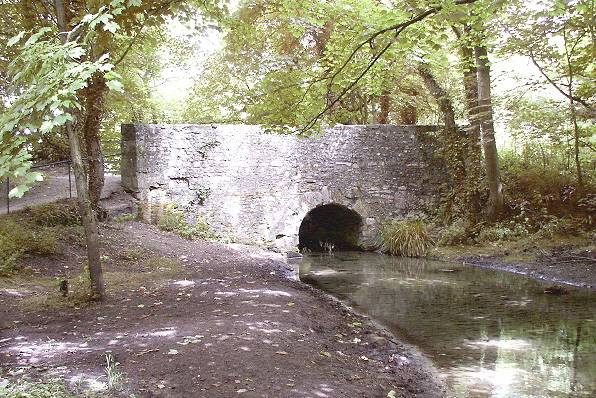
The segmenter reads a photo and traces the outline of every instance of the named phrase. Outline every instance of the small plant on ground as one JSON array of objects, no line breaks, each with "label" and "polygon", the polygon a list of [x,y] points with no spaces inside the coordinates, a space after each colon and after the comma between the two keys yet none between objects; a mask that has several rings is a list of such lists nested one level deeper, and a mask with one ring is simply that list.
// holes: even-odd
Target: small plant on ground
[{"label": "small plant on ground", "polygon": [[74,398],[76,395],[71,394],[61,382],[57,380],[52,380],[44,382],[32,382],[22,379],[11,381],[0,378],[0,398]]},{"label": "small plant on ground", "polygon": [[193,239],[210,240],[218,238],[212,231],[208,223],[200,215],[193,224],[187,222],[184,212],[172,204],[168,204],[164,208],[163,212],[157,224],[158,228],[162,230],[176,233],[186,239]]},{"label": "small plant on ground", "polygon": [[112,354],[105,354],[106,361],[105,374],[106,372],[108,390],[114,390],[118,391],[122,389],[125,379],[124,374],[119,367],[119,362],[117,362]]},{"label": "small plant on ground", "polygon": [[381,242],[380,248],[383,252],[387,252],[393,255],[409,257],[418,257],[425,256],[432,245],[432,242],[428,234],[426,225],[421,219],[408,219],[402,220],[394,219],[389,222],[382,228],[380,236]]}]

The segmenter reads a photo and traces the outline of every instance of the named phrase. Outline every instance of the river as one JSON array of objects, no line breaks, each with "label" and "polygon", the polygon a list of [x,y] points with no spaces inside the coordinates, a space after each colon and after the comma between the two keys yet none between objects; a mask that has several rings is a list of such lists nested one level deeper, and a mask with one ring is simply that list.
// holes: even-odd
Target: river
[{"label": "river", "polygon": [[309,254],[299,264],[299,278],[329,293],[384,325],[400,338],[414,345],[434,363],[448,387],[450,396],[459,398],[496,397],[596,397],[596,295],[590,291],[568,287],[568,294],[557,296],[543,293],[548,284],[511,273],[427,260],[393,257],[374,253],[338,252],[331,255]]}]

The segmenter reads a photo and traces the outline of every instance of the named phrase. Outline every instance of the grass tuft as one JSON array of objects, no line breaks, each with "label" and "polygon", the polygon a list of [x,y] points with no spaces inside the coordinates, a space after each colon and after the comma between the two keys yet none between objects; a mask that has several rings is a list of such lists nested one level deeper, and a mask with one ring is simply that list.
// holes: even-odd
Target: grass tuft
[{"label": "grass tuft", "polygon": [[393,219],[382,228],[380,237],[381,241],[381,250],[397,256],[414,257],[420,257],[425,256],[432,245],[432,242],[428,234],[426,225],[423,221],[418,219],[401,220]]},{"label": "grass tuft", "polygon": [[112,354],[105,354],[106,361],[105,374],[106,372],[108,391],[118,391],[122,390],[125,379],[124,374],[119,367],[120,363],[116,361]]}]

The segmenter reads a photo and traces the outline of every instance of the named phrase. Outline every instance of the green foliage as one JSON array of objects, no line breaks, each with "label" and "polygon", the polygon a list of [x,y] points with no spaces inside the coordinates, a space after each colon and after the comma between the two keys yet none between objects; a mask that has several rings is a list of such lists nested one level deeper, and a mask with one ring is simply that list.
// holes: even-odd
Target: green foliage
[{"label": "green foliage", "polygon": [[33,382],[23,379],[19,379],[12,381],[0,378],[0,398],[73,398],[76,396],[70,393],[63,384],[59,381]]},{"label": "green foliage", "polygon": [[107,379],[108,391],[118,391],[122,390],[125,379],[124,373],[122,371],[119,367],[120,363],[116,361],[112,354],[105,354],[106,364],[105,371]]},{"label": "green foliage", "polygon": [[414,257],[418,257],[425,256],[432,245],[432,242],[428,233],[426,224],[421,219],[408,219],[402,220],[394,219],[387,223],[381,230],[380,236],[381,244],[381,250],[397,256]]},{"label": "green foliage", "polygon": [[484,243],[513,240],[527,236],[529,232],[523,224],[519,224],[514,221],[511,221],[507,223],[500,223],[482,228],[474,240],[479,243]]},{"label": "green foliage", "polygon": [[439,230],[437,244],[441,246],[446,246],[462,244],[468,242],[471,237],[473,233],[472,228],[470,221],[464,218],[457,218],[450,223]]},{"label": "green foliage", "polygon": [[215,239],[216,235],[211,230],[210,226],[200,215],[193,224],[187,222],[184,212],[172,204],[168,204],[164,208],[157,223],[158,228],[165,231],[174,232],[182,237],[186,239],[193,239],[208,240]]},{"label": "green foliage", "polygon": [[36,224],[42,226],[72,226],[81,224],[81,219],[79,214],[77,202],[74,200],[64,200],[58,202],[45,204],[33,207],[28,210],[32,220]]},{"label": "green foliage", "polygon": [[105,6],[100,7],[97,13],[84,15],[65,41],[49,27],[43,27],[25,40],[25,31],[21,32],[7,43],[8,47],[17,47],[16,55],[7,67],[12,81],[7,93],[10,97],[10,106],[0,114],[0,178],[8,176],[22,178],[22,183],[11,191],[11,196],[20,196],[29,189],[32,182],[40,179],[40,174],[31,172],[30,156],[27,144],[31,133],[48,134],[63,128],[74,121],[76,112],[83,108],[79,98],[79,91],[86,87],[90,78],[97,73],[103,75],[112,90],[121,90],[121,86],[118,82],[119,75],[113,71],[114,65],[109,62],[109,54],[105,53],[94,60],[87,56],[92,44],[100,29],[112,33],[119,27],[113,20],[114,14],[122,13],[125,8],[122,0],[113,0]]},{"label": "green foliage", "polygon": [[519,221],[529,223],[532,229],[538,229],[551,220],[551,217],[579,217],[589,219],[590,206],[585,206],[589,201],[590,193],[596,191],[596,174],[592,171],[584,175],[584,192],[578,189],[573,167],[565,167],[563,163],[571,161],[555,147],[543,147],[539,144],[529,144],[524,146],[521,154],[503,151],[500,159],[503,183],[505,187],[505,198],[508,205],[508,218],[515,218]]},{"label": "green foliage", "polygon": [[[444,10],[433,16],[433,22],[416,24],[400,32],[400,39],[395,39],[395,30],[389,29],[372,39],[372,35],[398,22],[403,22],[412,17],[412,5],[400,2],[390,3],[371,0],[346,0],[313,2],[308,0],[284,0],[277,2],[245,2],[226,23],[225,48],[211,59],[187,100],[188,106],[184,114],[185,120],[202,123],[239,121],[276,127],[285,126],[304,126],[334,100],[338,99],[315,124],[357,124],[376,123],[380,117],[381,103],[387,104],[388,117],[383,123],[411,123],[412,118],[436,123],[435,103],[427,94],[415,72],[416,63],[423,57],[441,70],[453,68],[444,50],[450,38],[445,29],[465,18],[466,13],[458,11],[451,1],[432,2],[433,6],[445,6]],[[455,81],[452,73],[443,73],[440,80],[450,86]],[[432,6],[424,1],[413,8],[418,11]],[[483,2],[482,15],[494,6]]]},{"label": "green foliage", "polygon": [[24,254],[36,254],[44,256],[55,255],[58,251],[57,234],[50,228],[36,228],[25,221],[18,222],[12,218],[4,218],[0,220],[0,276],[9,276],[18,271],[21,267],[21,259]]}]

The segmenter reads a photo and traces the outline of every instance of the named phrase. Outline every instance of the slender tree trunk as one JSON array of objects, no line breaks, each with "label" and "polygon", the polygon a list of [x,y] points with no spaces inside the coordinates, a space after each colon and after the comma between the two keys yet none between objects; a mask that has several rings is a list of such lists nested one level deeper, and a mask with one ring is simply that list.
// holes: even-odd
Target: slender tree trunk
[{"label": "slender tree trunk", "polygon": [[577,112],[575,106],[575,98],[573,94],[574,72],[573,74],[571,55],[568,49],[568,40],[567,31],[564,27],[563,32],[564,44],[567,64],[568,94],[570,113],[572,121],[574,134],[574,158],[575,162],[578,187],[580,191],[583,191],[583,178],[581,164],[579,155],[580,135],[579,127],[577,121]]},{"label": "slender tree trunk", "polygon": [[570,110],[573,124],[574,132],[574,157],[576,169],[577,181],[579,189],[583,191],[583,176],[580,158],[579,155],[580,149],[579,145],[580,139],[580,134],[579,127],[577,121],[577,115],[575,105],[573,98],[570,98]]},{"label": "slender tree trunk", "polygon": [[[480,198],[482,154],[481,143],[481,129],[478,117],[478,86],[477,69],[475,64],[474,49],[464,42],[460,45],[461,63],[463,71],[463,80],[465,104],[468,118],[468,125],[466,129],[467,138],[466,147],[466,171],[467,175],[466,182],[467,192],[469,196],[468,201],[470,205],[470,215],[472,223],[477,223],[481,212],[481,203]],[[470,27],[466,25],[463,30],[466,35],[471,31]],[[455,34],[461,39],[461,33],[454,27]]]},{"label": "slender tree trunk", "polygon": [[[83,163],[79,136],[73,127],[73,123],[67,122],[66,126],[70,147],[70,152],[77,191],[77,198],[86,238],[88,266],[92,293],[95,299],[100,300],[104,298],[105,291],[100,256],[98,228],[96,218],[91,205],[88,189],[87,180]],[[55,0],[55,6],[59,27],[62,32],[67,32],[67,23],[65,10],[63,0]],[[68,42],[68,36],[65,34],[61,37],[64,42]]]},{"label": "slender tree trunk", "polygon": [[486,175],[489,189],[488,214],[489,219],[494,220],[498,218],[501,214],[503,209],[503,195],[499,167],[498,155],[494,131],[493,112],[491,97],[490,80],[490,69],[488,60],[486,47],[480,46],[474,48],[476,63],[478,83],[478,116],[481,129],[482,145],[484,150],[485,166]]},{"label": "slender tree trunk", "polygon": [[71,123],[69,122],[66,127],[70,145],[71,158],[77,191],[77,198],[86,238],[87,254],[90,281],[93,298],[97,300],[103,299],[105,291],[100,255],[98,227],[95,215],[92,208],[88,190],[87,179],[82,159],[79,137]]},{"label": "slender tree trunk", "polygon": [[429,91],[435,98],[438,104],[442,114],[445,131],[445,135],[449,151],[448,160],[454,180],[454,186],[459,188],[465,179],[466,172],[465,167],[465,159],[464,155],[461,151],[461,146],[459,144],[462,138],[457,127],[455,120],[455,112],[451,101],[445,90],[441,87],[426,64],[420,62],[417,67],[417,71]]},{"label": "slender tree trunk", "polygon": [[104,168],[104,160],[101,147],[100,134],[101,121],[104,109],[104,102],[107,89],[104,77],[100,74],[96,74],[90,79],[88,87],[84,90],[83,95],[85,98],[85,110],[84,123],[82,127],[88,161],[89,189],[91,204],[98,217],[103,218],[104,211],[100,206],[101,193],[103,188],[105,171]]}]

